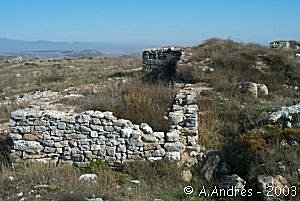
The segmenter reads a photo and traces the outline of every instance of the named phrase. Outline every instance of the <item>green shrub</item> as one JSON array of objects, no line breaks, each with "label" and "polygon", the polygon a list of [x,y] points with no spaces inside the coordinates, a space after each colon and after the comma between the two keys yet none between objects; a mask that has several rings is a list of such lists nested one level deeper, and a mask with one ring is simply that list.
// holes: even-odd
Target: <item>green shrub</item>
[{"label": "green shrub", "polygon": [[99,160],[91,162],[89,166],[87,167],[85,171],[86,171],[90,173],[96,173],[94,174],[100,173],[100,172],[109,170],[110,168],[107,163],[107,162],[102,160]]}]

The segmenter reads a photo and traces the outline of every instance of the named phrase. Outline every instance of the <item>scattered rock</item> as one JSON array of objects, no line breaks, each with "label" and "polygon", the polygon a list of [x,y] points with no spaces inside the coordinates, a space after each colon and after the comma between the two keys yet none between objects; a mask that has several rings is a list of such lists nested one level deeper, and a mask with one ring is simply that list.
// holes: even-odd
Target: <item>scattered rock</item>
[{"label": "scattered rock", "polygon": [[24,194],[25,193],[21,192],[17,194],[18,197],[22,197]]},{"label": "scattered rock", "polygon": [[88,199],[90,198],[85,198],[86,201],[103,201],[103,199],[101,198],[92,198]]},{"label": "scattered rock", "polygon": [[190,170],[184,170],[183,172],[182,170],[181,177],[182,181],[187,182],[185,183],[190,183],[192,180],[193,176]]},{"label": "scattered rock", "polygon": [[130,182],[137,185],[140,185],[140,181],[138,180],[131,180]]},{"label": "scattered rock", "polygon": [[8,180],[10,181],[14,181],[16,179],[12,176],[8,176]]},{"label": "scattered rock", "polygon": [[286,170],[286,162],[284,161],[278,161],[277,163],[277,167],[278,167],[280,171],[285,172]]},{"label": "scattered rock", "polygon": [[97,180],[98,176],[95,174],[84,174],[79,177],[79,181],[88,182],[95,182]]}]

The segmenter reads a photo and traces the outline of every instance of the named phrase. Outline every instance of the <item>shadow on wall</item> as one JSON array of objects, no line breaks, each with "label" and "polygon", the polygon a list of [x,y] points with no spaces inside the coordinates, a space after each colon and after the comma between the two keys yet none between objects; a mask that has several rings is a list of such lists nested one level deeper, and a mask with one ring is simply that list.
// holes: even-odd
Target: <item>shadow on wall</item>
[{"label": "shadow on wall", "polygon": [[169,81],[174,79],[176,75],[176,70],[178,66],[178,62],[181,60],[183,53],[184,49],[183,48],[179,48],[169,47],[171,48],[149,49],[144,51],[142,56],[143,60],[143,69],[146,75],[142,78],[147,81],[155,81],[160,80]]}]

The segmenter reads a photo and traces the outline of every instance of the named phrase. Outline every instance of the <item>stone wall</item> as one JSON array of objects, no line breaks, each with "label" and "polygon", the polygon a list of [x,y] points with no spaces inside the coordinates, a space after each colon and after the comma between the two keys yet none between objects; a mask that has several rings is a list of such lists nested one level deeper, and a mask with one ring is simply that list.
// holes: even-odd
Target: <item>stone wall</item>
[{"label": "stone wall", "polygon": [[166,77],[171,76],[176,74],[176,71],[180,65],[182,59],[185,55],[185,48],[179,47],[166,47],[164,48],[155,48],[144,50],[142,54],[143,64],[143,70],[148,73],[152,75],[152,77],[156,78],[157,79],[161,79]]},{"label": "stone wall", "polygon": [[11,113],[10,126],[10,137],[12,141],[11,157],[13,161],[17,162],[21,160],[34,160],[51,161],[63,163],[73,163],[77,166],[82,167],[87,166],[91,161],[98,160],[105,160],[111,165],[117,165],[129,160],[180,160],[183,153],[189,148],[198,146],[198,107],[196,104],[196,93],[193,89],[192,85],[181,84],[179,92],[176,96],[174,103],[168,116],[170,128],[168,132],[159,132],[153,131],[151,127],[145,123],[139,125],[133,124],[130,120],[119,119],[113,116],[112,112],[88,111],[78,114],[69,114],[51,110],[41,107],[35,107],[18,110]]},{"label": "stone wall", "polygon": [[180,142],[187,146],[196,146],[198,143],[198,113],[199,109],[196,103],[197,93],[193,89],[193,85],[189,84],[185,84],[179,91],[175,98],[175,101],[168,116],[170,128],[175,130],[179,130],[180,134]]},{"label": "stone wall", "polygon": [[64,163],[73,163],[80,167],[87,166],[92,160],[105,160],[112,165],[117,165],[128,160],[159,160],[163,159],[172,160],[180,160],[180,154],[185,146],[179,142],[179,130],[171,130],[168,132],[153,132],[152,128],[146,124],[136,125],[127,120],[121,119],[117,119],[111,112],[89,111],[80,114],[68,115],[64,113],[38,110],[28,108],[20,110],[11,113],[10,126],[10,136],[13,141],[11,156],[14,161],[27,159],[32,160],[53,160]]},{"label": "stone wall", "polygon": [[280,41],[274,41],[270,43],[270,48],[276,48],[287,49],[296,50],[300,50],[300,42],[294,41],[288,41],[282,40]]}]

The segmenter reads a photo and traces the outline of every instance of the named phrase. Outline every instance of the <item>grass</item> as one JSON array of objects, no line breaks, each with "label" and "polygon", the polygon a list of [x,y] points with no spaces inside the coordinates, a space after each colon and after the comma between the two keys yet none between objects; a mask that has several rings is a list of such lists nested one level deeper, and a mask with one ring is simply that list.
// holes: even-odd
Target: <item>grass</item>
[{"label": "grass", "polygon": [[16,104],[16,98],[26,93],[38,91],[43,91],[47,90],[58,91],[64,94],[64,89],[69,89],[68,93],[72,92],[81,94],[81,93],[93,91],[95,87],[100,88],[110,82],[109,78],[119,73],[141,66],[141,60],[138,58],[96,58],[94,59],[64,59],[52,61],[48,61],[42,60],[43,61],[22,62],[15,64],[10,64],[0,63],[0,101],[7,100],[11,102],[0,107],[0,122],[8,121],[11,112],[21,107],[26,107],[29,103],[24,103],[23,105]]},{"label": "grass", "polygon": [[109,85],[106,91],[86,94],[87,96],[68,103],[75,105],[78,109],[78,111],[93,110],[108,111],[112,111],[116,117],[130,120],[137,124],[143,123],[145,122],[152,126],[155,131],[164,131],[168,130],[168,121],[164,118],[167,114],[169,108],[173,102],[176,91],[173,87],[168,84],[160,82],[156,83],[147,83],[135,80],[124,83],[120,82],[116,85]]},{"label": "grass", "polygon": [[[57,167],[53,164],[47,164],[25,163],[18,166],[13,170],[7,170],[3,171],[0,180],[0,195],[3,199],[16,197],[19,192],[23,192],[26,197],[34,198],[37,194],[41,195],[41,200],[60,200],[63,198],[66,200],[71,198],[74,191],[77,198],[90,197],[100,197],[106,200],[152,200],[159,198],[165,200],[181,200],[184,196],[183,192],[181,188],[184,184],[180,180],[180,170],[176,163],[158,162],[151,163],[147,162],[132,162],[134,163],[125,164],[121,172],[106,168],[101,164],[91,164],[92,167],[87,169],[80,169],[66,165]],[[96,173],[98,177],[97,181],[92,183],[79,182],[78,179],[82,173]],[[141,184],[137,185],[130,182],[133,179],[139,179]],[[34,188],[35,185],[47,184],[47,188]],[[12,176],[16,179],[13,181],[9,181],[6,176]],[[36,189],[33,193],[29,194],[32,189]],[[18,186],[17,190],[14,186]]]},{"label": "grass", "polygon": [[11,140],[5,137],[4,138],[4,134],[0,133],[0,174],[4,168],[10,167],[11,163],[9,153],[10,155],[10,150]]},{"label": "grass", "polygon": [[[278,94],[282,93],[282,85],[285,84],[299,86],[300,78],[299,62],[295,60],[293,55],[287,51],[275,49],[269,49],[256,44],[248,44],[238,43],[230,40],[210,39],[198,46],[191,49],[192,56],[187,59],[191,63],[197,62],[209,57],[212,61],[211,67],[215,69],[215,72],[204,73],[194,66],[190,67],[187,65],[182,68],[183,73],[181,79],[191,82],[206,81],[210,83],[214,88],[220,91],[228,91],[233,84],[244,81],[249,81],[266,84],[270,91]],[[262,61],[270,68],[263,71],[254,67],[257,61]]]},{"label": "grass", "polygon": [[[200,144],[204,144],[209,149],[218,149],[223,150],[226,157],[236,173],[245,178],[255,177],[248,171],[252,168],[261,164],[267,164],[265,171],[273,174],[281,172],[267,170],[276,164],[275,152],[280,156],[282,153],[277,145],[281,139],[290,137],[283,135],[277,135],[274,133],[282,133],[282,130],[268,130],[264,135],[258,131],[265,126],[261,120],[268,116],[268,113],[274,111],[282,106],[295,104],[300,101],[300,92],[292,89],[286,89],[284,85],[295,86],[300,86],[299,71],[299,64],[288,52],[280,50],[271,50],[255,44],[242,44],[227,40],[211,39],[192,49],[192,55],[189,59],[189,62],[201,61],[203,59],[209,57],[213,61],[211,65],[216,71],[194,78],[200,80],[204,77],[204,81],[209,82],[215,91],[207,92],[199,96],[198,104],[202,111],[199,122]],[[240,81],[251,81],[266,84],[269,89],[270,95],[266,97],[260,97],[256,99],[237,93],[232,86]],[[263,71],[253,68],[254,63],[260,57],[270,68]],[[289,161],[299,161],[294,154],[288,152],[283,156]],[[299,142],[299,135],[293,138]],[[284,176],[291,178],[291,174],[288,173]],[[247,134],[252,131],[252,135]]]}]

